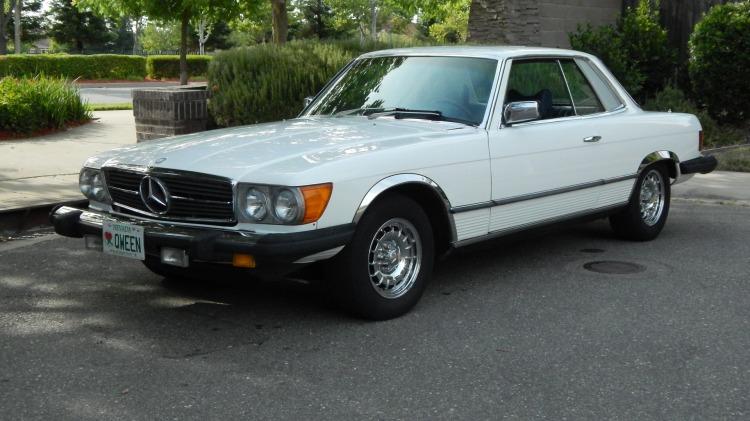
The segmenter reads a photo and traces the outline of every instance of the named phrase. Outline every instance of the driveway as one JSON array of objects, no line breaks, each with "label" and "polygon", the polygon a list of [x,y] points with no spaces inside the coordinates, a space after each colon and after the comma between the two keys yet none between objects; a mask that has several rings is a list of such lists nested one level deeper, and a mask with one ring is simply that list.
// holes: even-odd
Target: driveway
[{"label": "driveway", "polygon": [[[440,264],[424,298],[413,312],[393,321],[371,323],[349,318],[332,307],[325,298],[325,284],[315,287],[290,280],[262,283],[246,280],[168,281],[148,272],[140,263],[85,251],[81,240],[47,236],[0,243],[0,392],[3,414],[18,419],[430,419],[620,419],[624,420],[747,419],[750,415],[750,291],[747,280],[750,263],[750,207],[675,201],[666,229],[657,240],[645,243],[616,241],[604,221],[494,243],[450,257]],[[631,274],[603,274],[584,270],[584,264],[598,261],[618,261],[638,265],[596,266],[605,271],[635,269]]]}]

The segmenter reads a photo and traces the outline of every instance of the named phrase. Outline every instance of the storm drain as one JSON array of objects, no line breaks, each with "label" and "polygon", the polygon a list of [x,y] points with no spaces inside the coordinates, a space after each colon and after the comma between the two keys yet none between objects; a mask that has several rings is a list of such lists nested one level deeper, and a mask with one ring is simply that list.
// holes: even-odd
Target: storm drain
[{"label": "storm drain", "polygon": [[646,267],[635,263],[620,261],[595,261],[586,263],[583,265],[584,269],[597,273],[608,274],[617,274],[622,275],[629,274],[633,274],[645,271]]}]

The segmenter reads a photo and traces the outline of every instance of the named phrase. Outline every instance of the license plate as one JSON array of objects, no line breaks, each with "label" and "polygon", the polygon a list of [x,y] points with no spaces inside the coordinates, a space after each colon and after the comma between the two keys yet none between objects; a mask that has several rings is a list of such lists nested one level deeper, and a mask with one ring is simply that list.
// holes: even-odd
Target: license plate
[{"label": "license plate", "polygon": [[135,259],[145,260],[144,232],[143,227],[131,224],[104,220],[102,228],[102,238],[103,252],[108,254]]}]

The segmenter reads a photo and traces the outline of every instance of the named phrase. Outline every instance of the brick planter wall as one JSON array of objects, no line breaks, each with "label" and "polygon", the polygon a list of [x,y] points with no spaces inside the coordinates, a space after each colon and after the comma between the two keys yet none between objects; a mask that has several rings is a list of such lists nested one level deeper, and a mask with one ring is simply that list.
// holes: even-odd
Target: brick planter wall
[{"label": "brick planter wall", "polygon": [[208,92],[205,86],[186,86],[180,87],[137,89],[132,91],[133,103],[133,113],[135,118],[137,142],[177,135],[205,131],[208,118],[207,107]]}]

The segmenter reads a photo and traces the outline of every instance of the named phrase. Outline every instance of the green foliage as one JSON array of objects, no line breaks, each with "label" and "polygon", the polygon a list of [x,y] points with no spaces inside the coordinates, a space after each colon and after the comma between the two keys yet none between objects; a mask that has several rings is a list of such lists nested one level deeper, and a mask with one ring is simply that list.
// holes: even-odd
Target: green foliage
[{"label": "green foliage", "polygon": [[100,49],[108,42],[114,41],[116,35],[110,32],[107,27],[104,19],[87,10],[81,10],[70,0],[56,0],[51,3],[50,8],[51,23],[49,33],[56,42],[68,45],[71,50],[81,54],[85,49]]},{"label": "green foliage", "polygon": [[704,140],[705,146],[709,148],[737,144],[743,141],[741,133],[736,129],[723,125],[719,125],[705,110],[701,109],[686,96],[684,92],[673,86],[669,85],[644,104],[644,109],[651,111],[668,111],[693,114],[699,118],[704,132]]},{"label": "green foliage", "polygon": [[676,52],[669,44],[667,32],[665,28],[661,26],[659,14],[659,0],[641,0],[635,8],[628,8],[619,23],[619,30],[621,34],[624,49],[629,60],[634,63],[640,72],[645,78],[643,86],[645,96],[649,96],[663,88],[672,75],[671,73],[676,66]]},{"label": "green foliage", "polygon": [[750,107],[747,102],[750,97],[750,79],[747,75],[750,68],[750,1],[714,6],[696,26],[689,43],[691,56],[689,66],[689,71],[697,98],[707,105],[712,115],[722,121],[739,122],[750,118]]},{"label": "green foliage", "polygon": [[153,52],[157,52],[167,50],[175,50],[179,49],[180,43],[180,25],[175,22],[162,23],[160,22],[149,21],[139,36],[139,40],[144,51]]},{"label": "green foliage", "polygon": [[570,42],[573,49],[586,52],[595,55],[605,63],[609,69],[631,95],[639,95],[643,87],[645,77],[635,63],[630,60],[624,47],[622,37],[613,26],[602,26],[595,28],[588,24],[584,26],[580,25],[575,33],[569,34]]},{"label": "green foliage", "polygon": [[213,93],[209,103],[209,109],[218,124],[224,126],[230,126],[271,121],[294,117],[301,111],[303,98],[316,94],[332,76],[349,61],[365,51],[389,48],[385,43],[367,43],[363,45],[356,41],[345,41],[326,43],[307,41],[292,41],[283,46],[263,45],[235,49],[217,54],[209,65],[208,84]]},{"label": "green foliage", "polygon": [[569,34],[571,45],[573,49],[590,53],[600,58],[629,92],[633,96],[643,98],[651,96],[665,85],[675,65],[675,54],[668,44],[667,32],[659,23],[658,1],[648,0],[641,0],[636,8],[628,8],[616,26],[601,26],[594,29],[591,25],[579,26],[576,32]]},{"label": "green foliage", "polygon": [[98,79],[105,80],[143,79],[146,74],[145,58],[137,56],[103,54],[104,55],[22,55],[0,56],[0,77],[6,76],[23,77],[32,77],[40,74],[52,77],[61,77],[73,79],[78,78],[94,80]]},{"label": "green foliage", "polygon": [[[146,68],[147,76],[152,79],[163,79],[178,78],[180,74],[179,63],[179,56],[175,55],[166,55],[162,56],[149,56],[146,60]],[[211,60],[211,56],[196,56],[187,56],[188,70],[190,76],[206,76],[209,63]]]},{"label": "green foliage", "polygon": [[42,77],[15,79],[17,78],[5,77],[0,80],[0,131],[6,131],[12,133],[28,133],[42,129],[49,129],[62,128],[68,123],[88,120],[92,117],[86,105],[81,99],[76,87],[65,80]]}]

